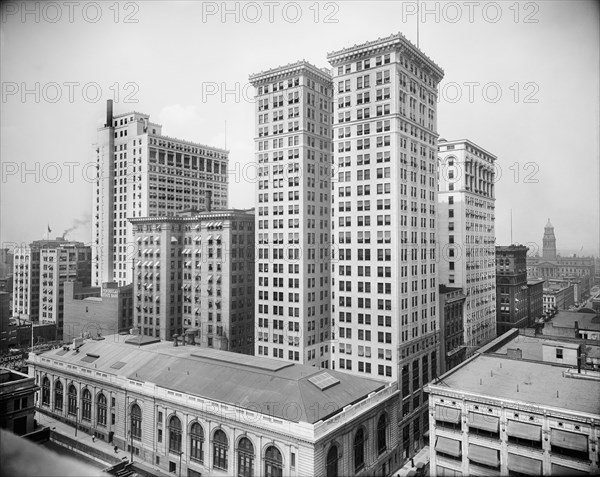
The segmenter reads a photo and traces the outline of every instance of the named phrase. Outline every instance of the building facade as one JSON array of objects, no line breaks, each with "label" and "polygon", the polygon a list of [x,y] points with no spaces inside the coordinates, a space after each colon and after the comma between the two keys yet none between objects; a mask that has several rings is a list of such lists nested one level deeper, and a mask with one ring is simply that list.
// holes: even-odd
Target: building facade
[{"label": "building facade", "polygon": [[74,426],[133,454],[134,459],[165,472],[191,476],[271,475],[287,476],[390,475],[399,464],[397,420],[399,402],[397,383],[389,383],[262,357],[242,356],[226,352],[156,341],[139,346],[136,339],[126,336],[109,336],[100,341],[87,340],[76,350],[52,350],[31,356],[30,374],[40,385],[37,401],[37,411]]},{"label": "building facade", "polygon": [[95,157],[98,170],[98,177],[92,194],[94,254],[92,266],[92,285],[99,286],[106,282],[115,282],[122,286],[133,282],[134,244],[131,224],[126,220],[131,217],[169,216],[185,209],[193,208],[204,210],[208,208],[225,209],[228,203],[228,190],[227,177],[228,154],[225,150],[162,135],[162,126],[149,121],[149,115],[136,112],[113,115],[112,100],[108,100],[106,121],[103,127],[98,129]]},{"label": "building facade", "polygon": [[63,339],[65,343],[71,343],[75,337],[87,336],[95,338],[130,330],[133,326],[133,284],[118,287],[116,283],[106,283],[101,287],[83,287],[81,282],[68,281],[64,285],[64,316]]},{"label": "building facade", "polygon": [[529,316],[529,288],[527,282],[527,274],[526,257],[528,248],[524,246],[513,245],[509,246],[496,246],[496,324],[497,334],[500,335],[512,328],[520,328],[530,326],[538,316]]},{"label": "building facade", "polygon": [[35,383],[35,378],[11,369],[0,368],[0,428],[9,430],[17,435],[24,435],[34,431],[35,393],[39,388]]},{"label": "building facade", "polygon": [[92,251],[90,246],[85,245],[81,242],[72,242],[59,237],[54,240],[46,240],[34,241],[27,247],[15,249],[14,276],[13,314],[40,324],[55,324],[57,331],[56,336],[61,339],[63,327],[64,295],[64,283],[69,280],[79,280],[86,286],[90,285]]},{"label": "building facade", "polygon": [[422,394],[423,386],[438,373],[439,365],[439,340],[436,238],[437,185],[436,180],[437,134],[437,87],[443,76],[443,70],[400,33],[329,53],[328,60],[333,68],[334,100],[334,170],[332,188],[332,244],[335,251],[331,267],[333,332],[332,367],[345,372],[398,382],[402,407],[398,422],[403,462],[414,454],[424,445],[423,435],[428,427],[427,403]]},{"label": "building facade", "polygon": [[138,328],[143,336],[151,336],[170,341],[174,335],[187,334],[197,345],[249,354],[254,354],[254,300],[255,286],[254,263],[255,252],[254,209],[246,210],[222,210],[211,212],[188,211],[175,216],[132,218],[136,260],[133,289],[135,306],[134,311],[134,327]]},{"label": "building facade", "polygon": [[545,313],[555,310],[566,310],[575,304],[574,296],[574,289],[573,285],[563,286],[565,285],[551,285],[543,289],[543,310]]},{"label": "building facade", "polygon": [[528,288],[528,314],[533,323],[540,318],[544,316],[543,298],[544,282],[543,280],[537,280],[528,280],[527,284]]},{"label": "building facade", "polygon": [[442,374],[458,365],[466,359],[466,347],[464,343],[464,308],[466,297],[461,288],[440,286],[439,294],[440,298],[440,374]]},{"label": "building facade", "polygon": [[439,184],[438,225],[441,256],[439,267],[440,280],[446,284],[463,288],[467,296],[465,312],[465,343],[467,347],[467,356],[471,356],[477,348],[492,340],[496,335],[495,199],[495,162],[497,158],[469,140],[460,140],[452,141],[440,140],[439,149]]},{"label": "building facade", "polygon": [[255,348],[256,354],[325,368],[329,367],[331,331],[330,268],[329,262],[331,136],[332,86],[330,73],[303,61],[251,75],[249,80],[255,88],[256,119],[255,154],[258,167],[256,230],[258,255],[256,261],[256,310],[257,328]]},{"label": "building facade", "polygon": [[600,375],[597,371],[577,370],[577,344],[520,336],[519,330],[511,330],[460,366],[442,376],[428,386],[430,411],[430,475],[593,475],[599,472],[597,447],[600,436],[600,405],[597,398],[600,393]]}]

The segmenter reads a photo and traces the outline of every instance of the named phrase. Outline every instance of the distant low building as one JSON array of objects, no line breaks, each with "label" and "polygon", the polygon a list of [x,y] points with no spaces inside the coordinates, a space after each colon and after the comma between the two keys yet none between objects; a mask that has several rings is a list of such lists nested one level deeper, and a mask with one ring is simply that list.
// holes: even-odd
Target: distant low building
[{"label": "distant low building", "polygon": [[129,330],[134,326],[133,317],[133,285],[118,287],[116,283],[106,283],[101,287],[84,287],[81,282],[71,282],[64,283],[64,325],[63,338],[66,343],[70,342],[76,337],[85,336],[94,338]]},{"label": "distant low building", "polygon": [[574,296],[574,289],[573,285],[569,285],[565,286],[561,285],[551,285],[543,289],[543,309],[545,313],[550,312],[553,310],[566,310],[575,304]]},{"label": "distant low building", "polygon": [[476,355],[428,385],[430,417],[430,475],[588,475],[600,472],[597,448],[600,437],[600,400],[600,371],[579,366],[583,343],[522,335],[522,330],[513,329],[478,351]]},{"label": "distant low building", "polygon": [[544,315],[543,296],[544,280],[538,279],[531,279],[527,281],[528,293],[528,314],[530,318],[529,327],[538,319]]},{"label": "distant low building", "polygon": [[90,285],[91,275],[91,247],[79,242],[72,242],[58,236],[55,240],[41,240],[32,242],[29,246],[15,249],[14,259],[13,294],[13,315],[41,324],[52,324],[56,327],[58,339],[62,338],[63,318],[63,282],[70,280],[80,280],[86,285]]},{"label": "distant low building", "polygon": [[549,336],[573,338],[600,342],[600,316],[596,313],[592,313],[582,310],[578,312],[564,311],[560,311],[548,321],[541,323],[537,326],[538,332],[543,335]]},{"label": "distant low building", "polygon": [[145,462],[177,475],[254,475],[289,476],[387,475],[400,464],[398,427],[399,393],[397,384],[304,365],[192,346],[180,346],[143,335],[113,335],[101,340],[84,340],[77,349],[57,349],[30,355],[30,375],[42,385],[38,401],[38,411],[96,436],[134,454],[135,460]]},{"label": "distant low building", "polygon": [[35,403],[34,399],[35,393],[39,388],[35,382],[35,378],[13,370],[4,368],[0,368],[0,428],[6,429],[18,435],[23,435],[34,431],[34,423]]}]

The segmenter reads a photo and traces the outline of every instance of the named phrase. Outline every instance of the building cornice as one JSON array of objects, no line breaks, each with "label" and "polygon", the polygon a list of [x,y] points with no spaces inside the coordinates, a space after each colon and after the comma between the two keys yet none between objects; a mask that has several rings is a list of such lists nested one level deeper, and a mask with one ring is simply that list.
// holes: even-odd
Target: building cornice
[{"label": "building cornice", "polygon": [[249,76],[249,81],[255,86],[273,81],[286,79],[293,76],[300,75],[311,76],[321,81],[332,83],[331,74],[324,69],[320,69],[305,60],[301,60],[296,62],[257,73]]},{"label": "building cornice", "polygon": [[444,70],[420,50],[401,33],[397,33],[386,37],[334,51],[327,54],[327,59],[333,66],[362,58],[399,49],[410,57],[413,62],[432,76],[439,82],[444,77]]}]

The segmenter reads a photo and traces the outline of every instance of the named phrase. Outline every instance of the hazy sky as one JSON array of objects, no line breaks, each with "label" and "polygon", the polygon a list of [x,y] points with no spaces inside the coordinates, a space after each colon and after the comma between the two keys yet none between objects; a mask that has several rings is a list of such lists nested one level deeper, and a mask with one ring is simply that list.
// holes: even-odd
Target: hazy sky
[{"label": "hazy sky", "polygon": [[169,135],[221,147],[226,144],[230,152],[230,206],[241,208],[254,205],[254,137],[254,105],[248,75],[302,59],[327,68],[326,53],[400,32],[415,44],[419,21],[419,47],[446,71],[440,87],[438,133],[445,139],[467,138],[499,157],[496,196],[496,243],[510,244],[510,212],[513,208],[513,242],[540,244],[548,217],[555,226],[559,251],[600,254],[599,155],[599,10],[596,2],[558,1],[522,2],[418,2],[404,2],[398,1],[296,2],[110,2],[3,2],[0,29],[0,77],[2,82],[0,148],[2,162],[0,239],[5,247],[42,238],[50,224],[53,237],[78,224],[68,237],[87,242],[91,241],[92,173],[85,165],[94,161],[93,148],[97,127],[104,122],[106,99],[114,99],[116,114],[134,110],[147,113]]}]

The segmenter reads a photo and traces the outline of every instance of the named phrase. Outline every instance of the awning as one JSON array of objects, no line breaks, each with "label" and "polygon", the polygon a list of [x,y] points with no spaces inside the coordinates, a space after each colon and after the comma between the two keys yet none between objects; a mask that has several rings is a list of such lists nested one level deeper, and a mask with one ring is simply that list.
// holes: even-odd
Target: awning
[{"label": "awning", "polygon": [[195,242],[199,242],[201,241],[201,237],[199,236],[195,236],[194,239]]},{"label": "awning", "polygon": [[508,456],[508,469],[511,471],[529,475],[542,475],[542,461],[540,460],[527,457],[515,454],[509,453]]},{"label": "awning", "polygon": [[436,441],[435,448],[436,452],[440,452],[457,457],[461,457],[461,442],[457,440],[452,439],[441,436],[438,436]]},{"label": "awning", "polygon": [[585,476],[589,475],[589,472],[584,471],[552,463],[551,468],[551,475],[555,476],[556,475],[561,476],[559,475],[570,476]]},{"label": "awning", "polygon": [[459,424],[461,415],[460,409],[445,406],[435,405],[435,419],[439,421],[450,422],[450,423]]},{"label": "awning", "polygon": [[142,237],[138,237],[137,240],[138,243],[142,242]]},{"label": "awning", "polygon": [[487,415],[473,412],[468,412],[468,423],[469,427],[471,427],[495,433],[498,433],[499,425],[499,418],[491,415]]},{"label": "awning", "polygon": [[566,449],[576,450],[577,451],[588,452],[588,439],[587,435],[579,434],[558,429],[551,429],[551,445],[560,447]]},{"label": "awning", "polygon": [[216,235],[215,239],[216,241],[220,241],[221,239],[221,235]]},{"label": "awning", "polygon": [[468,457],[471,461],[493,467],[499,467],[499,452],[498,450],[474,444],[469,444],[468,453]]},{"label": "awning", "polygon": [[155,264],[156,267],[160,267],[160,261],[156,261]]},{"label": "awning", "polygon": [[541,441],[541,426],[529,424],[517,421],[512,420],[508,420],[507,435],[513,437],[525,439],[533,441]]},{"label": "awning", "polygon": [[209,235],[207,238],[208,241],[211,241],[212,239],[212,235]]},{"label": "awning", "polygon": [[176,237],[171,237],[171,242],[173,243],[177,243],[178,241]]}]

